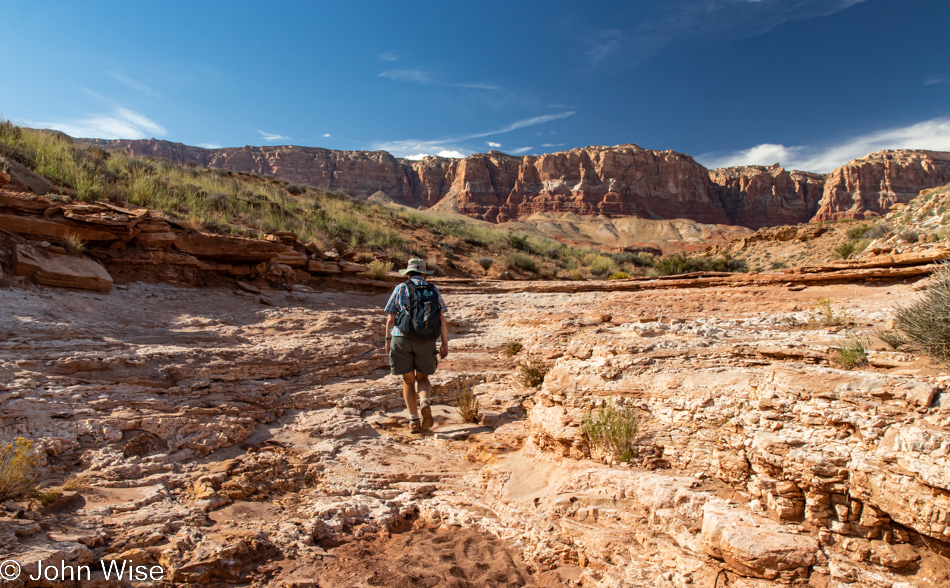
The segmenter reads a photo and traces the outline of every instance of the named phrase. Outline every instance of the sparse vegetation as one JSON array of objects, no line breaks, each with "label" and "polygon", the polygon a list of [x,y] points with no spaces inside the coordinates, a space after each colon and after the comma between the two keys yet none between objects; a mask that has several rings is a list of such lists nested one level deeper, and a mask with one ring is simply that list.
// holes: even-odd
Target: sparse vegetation
[{"label": "sparse vegetation", "polygon": [[867,351],[870,346],[866,338],[852,333],[840,340],[839,345],[833,349],[833,362],[845,369],[852,369],[859,366],[867,364]]},{"label": "sparse vegetation", "polygon": [[856,252],[855,241],[846,241],[835,246],[832,257],[836,259],[847,259]]},{"label": "sparse vegetation", "polygon": [[623,280],[628,279],[631,277],[625,272],[621,271],[608,276],[608,280]]},{"label": "sparse vegetation", "polygon": [[374,279],[380,279],[387,275],[393,268],[393,263],[388,261],[384,262],[378,260],[374,260],[368,264],[368,269],[367,274]]},{"label": "sparse vegetation", "polygon": [[515,268],[535,273],[539,270],[535,259],[526,254],[518,252],[509,253],[507,260],[507,267],[510,269]]},{"label": "sparse vegetation", "polygon": [[455,398],[458,413],[463,422],[470,423],[480,423],[481,417],[479,402],[473,391],[474,381],[471,377],[463,373],[459,377],[455,385]]},{"label": "sparse vegetation", "polygon": [[85,244],[79,236],[71,233],[66,238],[64,242],[64,247],[70,254],[79,254],[86,250]]},{"label": "sparse vegetation", "polygon": [[913,243],[917,243],[921,234],[919,230],[912,228],[906,228],[898,233],[898,237],[904,242],[909,244]]},{"label": "sparse vegetation", "polygon": [[582,431],[592,448],[599,448],[619,462],[627,462],[633,458],[634,443],[638,429],[638,419],[632,406],[615,401],[612,397],[596,408],[590,407],[586,410],[582,424]]},{"label": "sparse vegetation", "polygon": [[654,261],[653,268],[657,275],[674,275],[686,273],[706,271],[725,272],[744,272],[748,271],[747,263],[744,259],[736,258],[726,255],[714,257],[698,256],[690,256],[684,253],[677,253]]},{"label": "sparse vegetation", "polygon": [[38,469],[41,459],[34,447],[34,442],[23,437],[16,437],[13,441],[8,443],[0,442],[0,502],[19,497],[34,495],[37,491]]},{"label": "sparse vegetation", "polygon": [[833,307],[830,299],[824,298],[819,299],[814,309],[813,315],[809,322],[812,325],[822,327],[837,327],[847,325],[853,323],[853,316],[848,310],[837,310]]},{"label": "sparse vegetation", "polygon": [[550,368],[549,364],[541,359],[536,357],[527,357],[520,366],[519,381],[524,387],[537,387],[542,384],[546,375]]},{"label": "sparse vegetation", "polygon": [[491,268],[494,263],[494,259],[490,257],[481,257],[476,260],[476,262],[480,266],[487,272]]},{"label": "sparse vegetation", "polygon": [[909,306],[896,308],[895,327],[908,338],[912,344],[936,360],[945,363],[950,362],[950,265],[943,263],[934,273],[933,283],[930,284],[920,299]]},{"label": "sparse vegetation", "polygon": [[891,329],[878,328],[874,332],[874,336],[894,350],[898,350],[908,342],[906,338],[901,335],[898,331]]},{"label": "sparse vegetation", "polygon": [[506,350],[505,352],[508,357],[512,357],[517,354],[521,351],[523,347],[521,343],[517,341],[510,341],[506,346]]}]

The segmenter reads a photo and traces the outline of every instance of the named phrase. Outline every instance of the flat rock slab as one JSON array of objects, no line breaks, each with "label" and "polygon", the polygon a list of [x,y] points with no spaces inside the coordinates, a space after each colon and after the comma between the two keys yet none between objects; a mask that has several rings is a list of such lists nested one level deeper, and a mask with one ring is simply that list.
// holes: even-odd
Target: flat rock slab
[{"label": "flat rock slab", "polygon": [[98,263],[89,259],[41,250],[26,244],[17,244],[14,253],[14,274],[29,277],[38,283],[46,285],[90,290],[109,293],[114,283],[108,272]]}]

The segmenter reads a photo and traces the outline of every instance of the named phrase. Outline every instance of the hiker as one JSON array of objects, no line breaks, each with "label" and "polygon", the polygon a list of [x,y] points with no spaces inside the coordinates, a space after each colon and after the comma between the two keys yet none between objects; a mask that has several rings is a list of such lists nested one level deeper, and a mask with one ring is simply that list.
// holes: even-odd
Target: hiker
[{"label": "hiker", "polygon": [[[437,363],[436,339],[441,337],[441,346],[437,354],[443,359],[448,356],[447,325],[444,315],[446,308],[441,295],[436,287],[425,280],[423,276],[433,274],[435,270],[427,270],[425,260],[413,258],[408,261],[407,268],[398,272],[410,279],[395,288],[384,309],[387,314],[385,350],[390,360],[391,374],[403,376],[403,396],[410,417],[409,432],[418,433],[431,428],[433,421],[429,398],[432,388],[429,378],[436,371]],[[422,416],[420,423],[419,411]]]}]

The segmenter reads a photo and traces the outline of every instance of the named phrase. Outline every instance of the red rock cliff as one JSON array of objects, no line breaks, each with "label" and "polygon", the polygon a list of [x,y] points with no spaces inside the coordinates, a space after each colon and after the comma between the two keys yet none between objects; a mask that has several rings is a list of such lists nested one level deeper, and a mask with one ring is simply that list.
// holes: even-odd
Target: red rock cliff
[{"label": "red rock cliff", "polygon": [[798,224],[810,219],[817,211],[827,176],[808,172],[789,171],[775,165],[770,167],[758,166],[745,166],[709,170],[710,186],[734,224],[756,229],[770,226]]},{"label": "red rock cliff", "polygon": [[869,213],[885,214],[894,203],[905,203],[916,197],[921,190],[940,186],[950,183],[950,153],[918,150],[887,150],[873,153],[863,158],[857,159],[832,171],[826,182],[818,211],[813,220],[834,220],[842,218],[864,218]]}]

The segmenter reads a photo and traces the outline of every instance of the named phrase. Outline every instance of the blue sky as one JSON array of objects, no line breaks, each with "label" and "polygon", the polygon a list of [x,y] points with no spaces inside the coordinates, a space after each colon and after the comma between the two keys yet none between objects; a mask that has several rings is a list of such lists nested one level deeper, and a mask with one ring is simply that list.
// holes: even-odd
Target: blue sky
[{"label": "blue sky", "polygon": [[664,0],[580,3],[575,1],[387,2],[346,1],[322,2],[16,2],[0,0],[5,25],[0,42],[5,59],[0,78],[0,116],[19,123],[60,129],[75,136],[110,138],[156,138],[209,147],[292,144],[340,149],[385,149],[400,157],[442,154],[456,157],[496,149],[512,154],[552,152],[590,145],[634,144],[689,153],[708,166],[779,162],[791,168],[825,172],[853,158],[882,148],[926,148],[950,151],[950,3],[945,0]]}]

